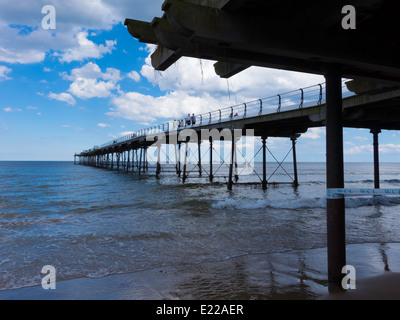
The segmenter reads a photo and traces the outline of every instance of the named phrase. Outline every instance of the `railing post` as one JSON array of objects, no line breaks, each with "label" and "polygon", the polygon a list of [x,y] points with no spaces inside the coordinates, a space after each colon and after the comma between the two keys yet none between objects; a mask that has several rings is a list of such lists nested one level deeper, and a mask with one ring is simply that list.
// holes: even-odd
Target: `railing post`
[{"label": "railing post", "polygon": [[280,112],[281,108],[281,95],[279,94],[277,95],[279,99],[278,105],[277,112]]},{"label": "railing post", "polygon": [[301,93],[301,101],[299,107],[300,109],[303,108],[304,97],[304,93],[303,89],[300,89]]}]

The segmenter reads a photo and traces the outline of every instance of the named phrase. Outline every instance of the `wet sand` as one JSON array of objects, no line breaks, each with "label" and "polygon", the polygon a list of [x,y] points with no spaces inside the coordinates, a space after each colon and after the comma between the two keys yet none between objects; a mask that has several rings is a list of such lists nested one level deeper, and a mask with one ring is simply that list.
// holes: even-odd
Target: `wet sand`
[{"label": "wet sand", "polygon": [[271,253],[252,253],[219,261],[163,267],[127,274],[113,275],[97,279],[86,278],[57,281],[55,290],[45,290],[40,286],[12,290],[0,291],[0,300],[274,300],[363,299],[400,299],[400,244],[353,244],[347,246],[347,263],[356,267],[356,288],[339,293],[329,293],[327,284],[326,247],[306,250],[290,250]]}]

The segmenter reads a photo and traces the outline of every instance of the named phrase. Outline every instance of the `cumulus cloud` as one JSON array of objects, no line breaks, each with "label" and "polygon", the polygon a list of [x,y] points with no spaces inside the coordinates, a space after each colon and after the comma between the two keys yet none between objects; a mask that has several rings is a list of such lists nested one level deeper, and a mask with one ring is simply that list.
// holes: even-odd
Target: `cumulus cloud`
[{"label": "cumulus cloud", "polygon": [[142,76],[155,85],[156,85],[163,91],[168,91],[172,90],[196,93],[209,92],[217,96],[227,96],[231,95],[234,103],[240,103],[256,99],[268,97],[324,82],[324,77],[317,75],[307,74],[275,69],[256,67],[249,68],[227,80],[221,78],[215,73],[214,66],[215,61],[206,60],[184,57],[178,60],[175,64],[165,71],[161,72],[156,72],[152,66],[150,57],[156,46],[151,45],[147,47],[149,54],[140,72]]},{"label": "cumulus cloud", "polygon": [[[159,97],[155,97],[135,92],[121,92],[111,100],[113,107],[107,115],[136,121],[153,123],[160,118],[169,120],[182,117],[189,112],[198,114],[227,107],[249,101],[274,95],[291,90],[317,83],[322,81],[323,77],[262,68],[250,68],[228,80],[222,79],[216,75],[212,61],[189,58],[182,58],[164,72],[156,72],[151,64],[150,56],[155,47],[150,45],[145,48],[150,53],[140,71],[140,75],[159,88],[165,94]],[[322,133],[314,130],[307,136],[313,138]],[[140,79],[134,72],[131,76]]]},{"label": "cumulus cloud", "polygon": [[[0,61],[11,63],[18,63],[25,64],[42,62],[47,55],[54,53],[63,61],[67,62],[75,60],[80,61],[89,57],[93,58],[100,57],[114,49],[115,43],[114,38],[103,44],[96,44],[87,37],[87,30],[111,30],[113,26],[124,21],[127,17],[143,20],[150,20],[156,15],[162,15],[161,6],[164,0],[78,0],[62,1],[50,0],[44,3],[40,0],[23,1],[7,1],[7,5],[2,5],[0,11]],[[44,30],[41,26],[41,21],[44,16],[40,11],[45,4],[53,5],[56,10],[56,30]]]},{"label": "cumulus cloud", "polygon": [[[373,154],[373,146],[370,144],[366,145],[355,146],[351,148],[347,149],[344,150],[344,154],[350,155],[367,154]],[[383,154],[387,154],[400,153],[400,145],[398,144],[380,144],[379,147],[379,152]]]},{"label": "cumulus cloud", "polygon": [[141,77],[138,72],[134,71],[132,71],[128,73],[127,76],[129,78],[135,81],[135,82],[139,82],[141,78]]},{"label": "cumulus cloud", "polygon": [[301,136],[302,138],[311,139],[315,140],[325,136],[326,132],[325,128],[309,128],[308,131]]},{"label": "cumulus cloud", "polygon": [[92,62],[90,62],[82,67],[73,69],[70,74],[61,74],[64,79],[72,82],[68,90],[68,92],[77,97],[84,100],[92,98],[106,98],[111,96],[113,90],[119,90],[119,85],[116,83],[122,79],[120,71],[114,68],[107,68],[105,72],[102,72],[99,66]]},{"label": "cumulus cloud", "polygon": [[221,102],[220,100],[213,97],[209,93],[204,93],[200,96],[194,95],[184,91],[174,91],[168,93],[163,96],[157,97],[146,95],[136,92],[121,92],[119,96],[114,97],[111,102],[114,106],[106,115],[113,117],[119,117],[131,120],[143,122],[153,122],[160,118],[170,120],[174,118],[182,118],[188,113],[193,113],[198,114],[206,111],[215,109]]},{"label": "cumulus cloud", "polygon": [[61,93],[57,94],[52,92],[50,92],[48,96],[51,99],[65,102],[71,105],[75,105],[76,104],[76,100],[68,93]]},{"label": "cumulus cloud", "polygon": [[110,40],[106,40],[104,45],[100,44],[100,45],[95,44],[94,42],[88,39],[88,32],[84,31],[80,32],[76,35],[77,45],[72,48],[67,49],[66,51],[60,54],[56,53],[55,55],[61,57],[58,59],[62,62],[82,61],[88,58],[99,58],[115,49],[116,41]]}]

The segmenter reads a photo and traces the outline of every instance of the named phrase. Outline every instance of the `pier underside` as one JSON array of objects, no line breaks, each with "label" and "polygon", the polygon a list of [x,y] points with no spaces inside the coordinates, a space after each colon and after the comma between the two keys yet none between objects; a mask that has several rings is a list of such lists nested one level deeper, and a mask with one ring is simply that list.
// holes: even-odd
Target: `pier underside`
[{"label": "pier underside", "polygon": [[[294,141],[309,128],[326,126],[327,190],[344,189],[343,154],[343,127],[368,128],[374,136],[375,172],[376,180],[379,176],[378,149],[378,133],[382,130],[399,130],[399,104],[400,66],[398,59],[400,52],[400,35],[394,30],[400,30],[400,21],[398,17],[397,0],[353,0],[349,1],[279,0],[258,1],[254,0],[166,0],[162,7],[164,15],[149,22],[126,19],[125,24],[131,35],[143,42],[157,44],[157,49],[152,56],[152,64],[156,70],[165,70],[183,56],[215,60],[215,72],[222,77],[228,78],[252,66],[276,68],[324,75],[326,80],[326,99],[312,107],[280,111],[264,115],[251,117],[241,114],[241,118],[195,126],[192,130],[197,133],[202,129],[226,129],[233,133],[236,128],[243,134],[248,130],[254,130],[254,135],[262,138],[264,164],[268,137],[287,137]],[[328,277],[331,288],[341,287],[342,269],[346,264],[345,215],[344,196],[327,197]],[[82,160],[97,164],[101,158],[107,157],[109,161],[116,153],[118,166],[121,153],[136,150],[144,150],[152,144],[146,139],[147,133],[131,140],[76,155]],[[355,10],[356,28],[348,29],[342,25],[347,13],[342,11],[345,5],[351,5]],[[342,99],[342,78],[354,79],[351,89],[359,95]],[[232,146],[228,186],[232,188],[235,147],[235,139],[230,139]],[[174,144],[180,149],[186,142],[186,137]],[[171,130],[162,130],[167,133],[166,143],[171,143]],[[267,186],[264,178],[263,187]]]}]

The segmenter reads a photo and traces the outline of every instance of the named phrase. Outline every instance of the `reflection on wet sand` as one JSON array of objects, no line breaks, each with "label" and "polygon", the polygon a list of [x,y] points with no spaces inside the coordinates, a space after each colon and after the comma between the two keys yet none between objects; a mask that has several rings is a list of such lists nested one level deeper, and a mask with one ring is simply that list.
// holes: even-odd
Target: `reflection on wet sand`
[{"label": "reflection on wet sand", "polygon": [[306,250],[289,250],[270,253],[258,253],[248,254],[221,261],[207,262],[196,264],[183,264],[106,277],[98,279],[77,279],[58,282],[55,292],[44,291],[41,286],[0,292],[0,299],[110,299],[155,300],[171,299],[194,300],[304,300],[327,299],[400,299],[400,274],[391,271],[400,271],[400,243],[387,243],[381,244],[373,243],[371,244],[351,244],[347,246],[349,261],[357,270],[356,289],[334,294],[328,292],[326,269],[326,247]]}]

